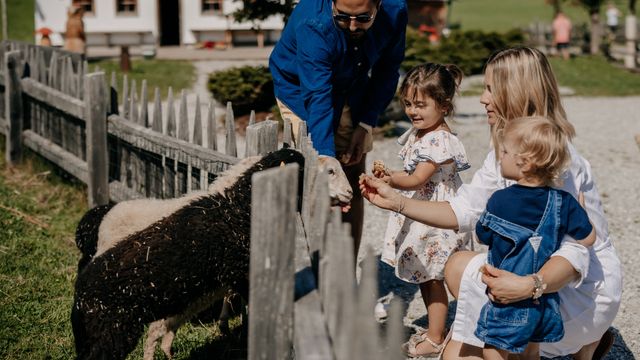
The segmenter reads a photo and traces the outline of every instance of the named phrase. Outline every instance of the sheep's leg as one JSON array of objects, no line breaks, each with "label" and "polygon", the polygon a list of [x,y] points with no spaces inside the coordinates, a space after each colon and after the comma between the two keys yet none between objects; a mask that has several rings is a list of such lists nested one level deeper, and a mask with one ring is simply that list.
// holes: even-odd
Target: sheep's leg
[{"label": "sheep's leg", "polygon": [[218,326],[222,334],[226,336],[230,335],[229,321],[231,314],[231,306],[229,296],[224,296],[223,301],[222,308],[219,317],[219,324]]},{"label": "sheep's leg", "polygon": [[175,336],[175,331],[169,330],[164,336],[161,343],[161,348],[163,352],[164,352],[168,359],[172,359],[171,349],[173,340],[174,340]]},{"label": "sheep's leg", "polygon": [[144,360],[153,360],[156,346],[159,339],[164,337],[167,332],[167,328],[165,324],[165,320],[164,319],[153,322],[149,326],[147,338],[144,345]]}]

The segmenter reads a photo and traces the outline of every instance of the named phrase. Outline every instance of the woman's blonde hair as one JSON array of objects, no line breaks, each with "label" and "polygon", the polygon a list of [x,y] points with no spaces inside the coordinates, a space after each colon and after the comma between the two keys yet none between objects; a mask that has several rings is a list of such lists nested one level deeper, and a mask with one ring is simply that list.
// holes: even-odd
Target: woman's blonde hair
[{"label": "woman's blonde hair", "polygon": [[538,179],[546,186],[561,185],[561,176],[566,169],[570,162],[570,154],[567,146],[568,142],[567,137],[560,127],[547,118],[539,116],[521,117],[509,121],[498,133],[499,147],[507,137],[514,143],[517,149],[513,149],[514,155],[524,160],[532,166],[522,173],[527,177]]},{"label": "woman's blonde hair", "polygon": [[497,117],[496,122],[492,127],[492,140],[496,145],[497,133],[510,121],[516,118],[530,116],[543,116],[559,127],[568,140],[572,139],[575,135],[575,130],[573,126],[567,119],[566,113],[561,103],[557,82],[547,58],[538,50],[527,47],[515,47],[496,52],[491,56],[486,65],[485,71],[490,73],[492,85],[491,93]]}]

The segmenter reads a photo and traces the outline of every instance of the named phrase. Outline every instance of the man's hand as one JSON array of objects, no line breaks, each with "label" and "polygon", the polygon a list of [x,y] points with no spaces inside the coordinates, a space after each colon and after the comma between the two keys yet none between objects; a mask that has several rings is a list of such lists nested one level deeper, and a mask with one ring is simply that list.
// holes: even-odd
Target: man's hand
[{"label": "man's hand", "polygon": [[365,141],[368,134],[367,130],[360,126],[356,126],[353,133],[350,145],[346,153],[339,158],[342,163],[346,166],[350,166],[359,163],[362,159],[364,152]]}]

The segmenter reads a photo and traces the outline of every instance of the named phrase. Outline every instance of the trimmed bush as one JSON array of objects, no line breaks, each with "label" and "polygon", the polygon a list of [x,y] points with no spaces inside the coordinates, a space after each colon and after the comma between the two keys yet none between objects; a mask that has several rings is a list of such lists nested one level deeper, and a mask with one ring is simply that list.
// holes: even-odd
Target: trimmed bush
[{"label": "trimmed bush", "polygon": [[522,31],[515,29],[503,34],[473,30],[469,31],[453,31],[450,36],[442,38],[439,44],[431,44],[424,35],[413,29],[409,28],[407,31],[405,57],[402,67],[406,71],[415,66],[424,62],[451,63],[460,67],[465,75],[482,74],[483,66],[492,53],[503,48],[523,43],[525,39]]},{"label": "trimmed bush", "polygon": [[272,78],[268,68],[264,66],[243,66],[212,73],[209,78],[208,87],[215,99],[223,104],[231,100],[234,111],[234,115],[241,116],[249,114],[251,110],[260,111],[269,111],[275,103],[275,99]]}]

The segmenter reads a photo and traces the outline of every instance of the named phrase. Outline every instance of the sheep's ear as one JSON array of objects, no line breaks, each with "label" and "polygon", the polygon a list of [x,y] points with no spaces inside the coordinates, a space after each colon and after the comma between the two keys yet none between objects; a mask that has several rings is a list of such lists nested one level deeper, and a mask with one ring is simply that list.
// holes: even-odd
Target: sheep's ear
[{"label": "sheep's ear", "polygon": [[289,143],[283,143],[282,149],[289,149],[291,147]]}]

